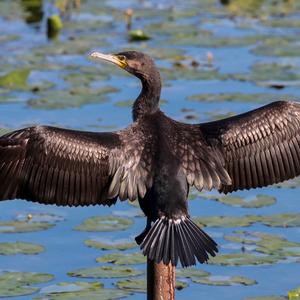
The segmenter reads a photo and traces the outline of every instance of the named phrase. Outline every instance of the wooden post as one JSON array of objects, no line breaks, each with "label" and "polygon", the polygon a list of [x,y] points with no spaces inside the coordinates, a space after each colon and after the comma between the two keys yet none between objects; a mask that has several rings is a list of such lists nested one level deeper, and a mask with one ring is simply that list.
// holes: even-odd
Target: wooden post
[{"label": "wooden post", "polygon": [[166,265],[161,262],[158,264],[148,259],[147,264],[147,300],[175,300],[175,267],[170,264]]}]

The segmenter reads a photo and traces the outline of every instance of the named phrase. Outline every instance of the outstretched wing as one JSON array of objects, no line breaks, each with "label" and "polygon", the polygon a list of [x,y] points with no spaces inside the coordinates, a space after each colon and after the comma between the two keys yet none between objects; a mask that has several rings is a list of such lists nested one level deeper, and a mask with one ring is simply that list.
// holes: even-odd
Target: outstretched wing
[{"label": "outstretched wing", "polygon": [[296,177],[300,174],[300,104],[293,102],[278,101],[249,112],[233,117],[218,121],[198,125],[210,146],[222,153],[225,161],[225,166],[232,180],[232,185],[223,185],[219,190],[226,193],[241,189],[247,189],[266,186]]},{"label": "outstretched wing", "polygon": [[139,196],[143,197],[147,190],[152,184],[152,158],[149,152],[149,144],[136,123],[124,130],[112,133],[99,133],[75,131],[44,126],[26,128],[5,135],[0,138],[0,200],[19,198],[49,204],[66,205],[70,206],[102,204],[110,205],[116,202],[118,195],[122,201],[126,199],[133,200]]}]

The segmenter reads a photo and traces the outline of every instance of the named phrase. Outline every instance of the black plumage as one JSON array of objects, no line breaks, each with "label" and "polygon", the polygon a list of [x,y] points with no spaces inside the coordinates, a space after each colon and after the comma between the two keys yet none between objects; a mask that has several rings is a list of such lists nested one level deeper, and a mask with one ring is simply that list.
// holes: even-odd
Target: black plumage
[{"label": "black plumage", "polygon": [[177,264],[178,258],[183,266],[189,266],[196,263],[196,259],[202,263],[206,261],[218,251],[217,244],[192,221],[189,216],[187,198],[190,186],[195,186],[198,190],[215,188],[224,193],[240,190],[266,186],[292,178],[300,174],[300,104],[293,102],[275,102],[255,110],[233,117],[213,122],[192,125],[180,123],[169,118],[159,108],[161,85],[160,75],[151,58],[143,53],[130,51],[111,55],[105,55],[94,51],[90,56],[112,62],[139,78],[142,83],[142,90],[133,106],[133,123],[126,129],[114,132],[95,133],[70,130],[46,126],[29,127],[6,134],[0,138],[0,200],[20,198],[41,203],[74,206],[97,205],[95,204],[112,205],[119,199],[132,201],[138,198],[141,208],[147,217],[147,227],[136,239],[144,254],[157,262]]}]

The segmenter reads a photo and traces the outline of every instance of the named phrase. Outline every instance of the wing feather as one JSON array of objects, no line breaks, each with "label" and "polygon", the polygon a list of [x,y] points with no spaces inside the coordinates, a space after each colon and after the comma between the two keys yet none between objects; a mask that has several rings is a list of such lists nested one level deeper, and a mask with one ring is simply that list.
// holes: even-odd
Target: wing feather
[{"label": "wing feather", "polygon": [[232,184],[228,185],[222,185],[219,190],[226,193],[241,189],[247,189],[266,186],[286,180],[300,175],[300,149],[299,145],[300,137],[300,104],[295,102],[290,102],[278,101],[249,112],[233,117],[213,122],[195,125],[203,134],[207,142],[221,153],[225,162],[225,168],[232,180]]},{"label": "wing feather", "polygon": [[[110,205],[115,203],[118,195],[122,196],[122,200],[134,200],[139,196],[143,197],[152,183],[153,171],[153,159],[151,155],[155,142],[150,140],[149,135],[137,122],[123,130],[112,133],[98,133],[75,131],[46,126],[30,127],[10,133],[0,137],[0,179],[3,184],[0,187],[0,200],[19,198],[47,204],[52,204],[74,206],[80,206],[99,204]],[[146,146],[149,150],[145,151]]]}]

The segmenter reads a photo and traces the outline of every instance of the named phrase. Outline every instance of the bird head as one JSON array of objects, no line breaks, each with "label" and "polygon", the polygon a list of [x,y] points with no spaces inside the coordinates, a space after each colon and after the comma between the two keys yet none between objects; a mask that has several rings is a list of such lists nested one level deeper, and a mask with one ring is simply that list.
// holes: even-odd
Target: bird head
[{"label": "bird head", "polygon": [[147,55],[141,52],[133,51],[125,51],[127,52],[122,52],[114,54],[105,54],[98,52],[91,52],[90,57],[98,60],[98,59],[110,62],[116,65],[141,79],[145,79],[149,78],[153,74],[156,69],[155,65],[152,59]]}]

